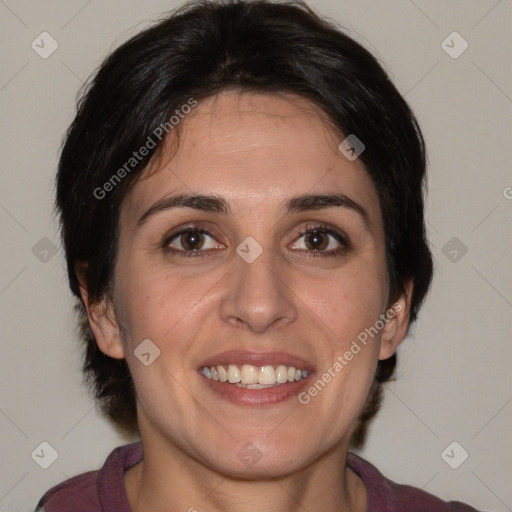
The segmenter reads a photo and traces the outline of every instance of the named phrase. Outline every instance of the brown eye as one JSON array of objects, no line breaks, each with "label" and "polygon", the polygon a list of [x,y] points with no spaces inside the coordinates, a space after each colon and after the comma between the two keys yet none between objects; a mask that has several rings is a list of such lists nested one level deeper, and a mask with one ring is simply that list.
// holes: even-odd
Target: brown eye
[{"label": "brown eye", "polygon": [[345,255],[351,251],[351,244],[348,237],[345,233],[326,224],[320,223],[321,224],[311,225],[302,230],[299,230],[296,234],[295,242],[290,247],[298,253],[308,257],[333,257]]},{"label": "brown eye", "polygon": [[164,242],[164,246],[170,251],[176,253],[193,253],[202,254],[211,249],[221,248],[223,244],[218,244],[213,236],[207,232],[196,228],[190,228],[181,231],[171,236]]},{"label": "brown eye", "polygon": [[179,240],[181,243],[184,250],[200,250],[204,242],[204,234],[200,232],[196,231],[190,231],[180,235]]},{"label": "brown eye", "polygon": [[315,230],[310,232],[306,234],[304,239],[307,250],[324,250],[328,247],[329,243],[329,235],[324,232]]},{"label": "brown eye", "polygon": [[344,236],[337,232],[329,228],[325,228],[317,226],[301,232],[292,247],[293,249],[297,249],[313,255],[334,255],[340,252],[348,249],[348,244]]}]

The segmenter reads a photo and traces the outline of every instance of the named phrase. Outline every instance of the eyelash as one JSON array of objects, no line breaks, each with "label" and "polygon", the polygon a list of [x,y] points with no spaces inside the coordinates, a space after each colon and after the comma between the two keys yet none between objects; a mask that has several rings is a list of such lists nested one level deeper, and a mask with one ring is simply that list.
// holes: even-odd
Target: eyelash
[{"label": "eyelash", "polygon": [[[336,230],[325,224],[319,223],[307,227],[306,229],[298,231],[295,235],[297,240],[303,236],[317,232],[323,233],[331,236],[342,246],[337,249],[328,251],[311,250],[307,251],[301,250],[309,257],[325,257],[336,256],[348,252],[351,248],[346,235]],[[206,250],[181,250],[172,248],[168,245],[177,238],[184,234],[191,233],[197,233],[216,238],[206,230],[197,226],[192,225],[177,232],[173,233],[164,239],[163,244],[163,248],[168,252],[179,257],[202,257],[209,256],[212,249]]]}]

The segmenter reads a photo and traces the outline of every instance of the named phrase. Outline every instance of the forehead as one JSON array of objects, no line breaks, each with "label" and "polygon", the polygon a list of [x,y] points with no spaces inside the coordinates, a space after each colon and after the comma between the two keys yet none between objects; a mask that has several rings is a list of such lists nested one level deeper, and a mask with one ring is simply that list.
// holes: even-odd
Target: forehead
[{"label": "forehead", "polygon": [[225,92],[202,102],[182,120],[177,132],[172,132],[166,141],[160,155],[148,168],[125,199],[122,209],[133,216],[156,200],[170,193],[215,193],[225,197],[233,205],[233,209],[282,203],[284,198],[306,193],[343,193],[364,204],[372,219],[379,215],[376,191],[361,161],[350,161],[337,149],[344,136],[335,132],[323,112],[307,100],[298,96],[231,92]]}]

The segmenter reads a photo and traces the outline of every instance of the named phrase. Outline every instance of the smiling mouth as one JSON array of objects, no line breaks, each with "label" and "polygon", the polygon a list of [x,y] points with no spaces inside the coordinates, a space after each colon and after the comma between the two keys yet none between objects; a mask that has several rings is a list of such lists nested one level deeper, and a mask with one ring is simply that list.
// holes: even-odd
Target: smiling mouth
[{"label": "smiling mouth", "polygon": [[290,382],[297,382],[303,380],[309,375],[309,371],[291,366],[280,364],[275,366],[271,365],[265,365],[257,366],[246,364],[239,366],[235,364],[229,364],[225,365],[205,366],[198,371],[208,379],[225,383],[232,384],[238,387],[249,389],[259,389],[277,387]]}]

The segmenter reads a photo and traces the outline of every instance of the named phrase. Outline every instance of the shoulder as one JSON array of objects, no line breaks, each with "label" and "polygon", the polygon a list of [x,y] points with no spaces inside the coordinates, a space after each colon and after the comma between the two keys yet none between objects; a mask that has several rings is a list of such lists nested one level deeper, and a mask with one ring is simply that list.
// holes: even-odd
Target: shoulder
[{"label": "shoulder", "polygon": [[36,512],[67,512],[71,510],[75,512],[101,512],[105,510],[115,510],[121,512],[130,511],[124,486],[124,470],[142,460],[142,448],[140,442],[136,442],[118,447],[111,452],[100,470],[90,471],[70,478],[53,487],[44,494],[37,505]]},{"label": "shoulder", "polygon": [[84,512],[101,511],[97,490],[98,471],[91,471],[71,478],[59,484],[48,490],[40,500],[37,506],[36,512],[42,511],[46,512],[71,510],[72,509],[76,512]]},{"label": "shoulder", "polygon": [[474,508],[459,502],[446,502],[422,490],[406,485],[400,485],[384,477],[377,468],[357,455],[349,453],[347,461],[347,465],[361,477],[367,490],[368,503],[367,512],[407,512],[411,510],[418,512],[477,512]]}]

